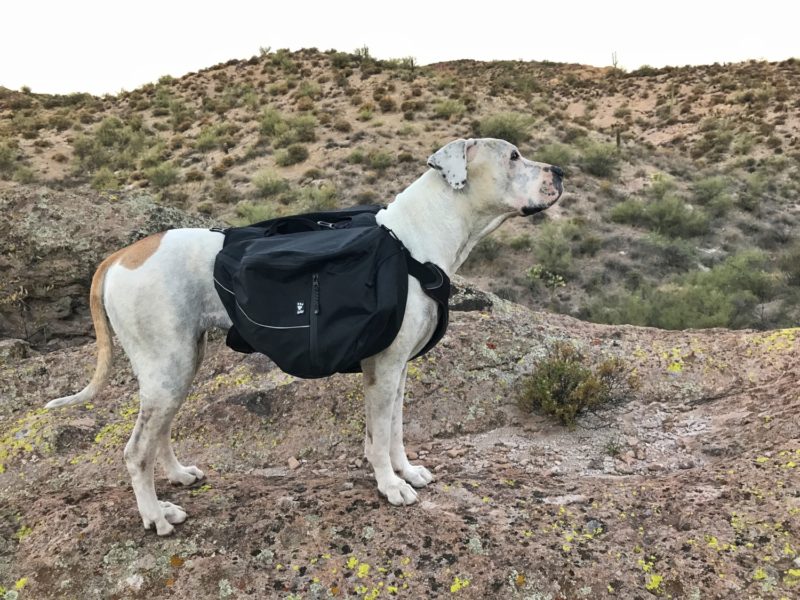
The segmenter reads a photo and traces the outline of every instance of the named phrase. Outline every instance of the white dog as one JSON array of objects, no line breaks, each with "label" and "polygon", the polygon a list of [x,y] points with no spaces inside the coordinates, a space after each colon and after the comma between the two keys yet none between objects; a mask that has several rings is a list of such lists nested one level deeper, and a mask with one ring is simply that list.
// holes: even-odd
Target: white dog
[{"label": "white dog", "polygon": [[[154,465],[158,455],[171,482],[187,485],[205,477],[200,468],[180,465],[172,449],[170,435],[172,420],[185,398],[204,354],[207,329],[232,326],[214,287],[212,275],[215,257],[223,245],[223,234],[205,229],[178,229],[150,236],[111,255],[101,263],[91,282],[90,305],[98,347],[98,363],[92,380],[80,393],[48,402],[48,409],[88,401],[107,382],[112,364],[112,340],[109,322],[131,362],[140,386],[140,412],[124,454],[145,529],[155,525],[158,535],[167,535],[188,516],[181,507],[157,499],[154,482]],[[525,160],[514,145],[498,139],[454,140],[428,159],[431,168],[377,215],[377,221],[393,231],[418,261],[435,263],[451,277],[477,243],[511,216],[534,214],[552,205],[561,196],[563,172],[557,167]],[[437,306],[422,290],[417,279],[410,277],[404,320],[396,338],[386,350],[362,361],[366,409],[365,455],[373,467],[378,489],[394,506],[415,503],[415,487],[423,487],[434,479],[425,466],[409,464],[403,444],[403,403],[407,361],[423,347],[437,326]]]}]

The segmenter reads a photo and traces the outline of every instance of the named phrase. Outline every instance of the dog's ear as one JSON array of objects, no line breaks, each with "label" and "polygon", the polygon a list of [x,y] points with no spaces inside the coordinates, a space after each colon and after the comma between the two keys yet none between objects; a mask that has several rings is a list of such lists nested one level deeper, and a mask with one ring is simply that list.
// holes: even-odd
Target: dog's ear
[{"label": "dog's ear", "polygon": [[478,142],[471,140],[458,139],[446,145],[430,156],[427,162],[428,166],[438,170],[447,182],[453,189],[458,190],[463,189],[467,182],[467,151]]}]

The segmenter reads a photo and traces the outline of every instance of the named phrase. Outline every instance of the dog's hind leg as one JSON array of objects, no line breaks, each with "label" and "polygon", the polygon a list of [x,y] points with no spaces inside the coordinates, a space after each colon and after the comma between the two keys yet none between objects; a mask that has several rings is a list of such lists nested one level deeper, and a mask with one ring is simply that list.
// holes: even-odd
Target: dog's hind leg
[{"label": "dog's hind leg", "polygon": [[407,505],[416,502],[417,495],[413,487],[395,474],[390,456],[393,412],[396,395],[401,387],[401,377],[405,376],[404,364],[383,355],[379,355],[362,361],[364,376],[366,419],[365,453],[374,471],[379,492],[386,496],[389,502],[394,505]]},{"label": "dog's hind leg", "polygon": [[[162,434],[158,442],[158,456],[170,482],[174,484],[190,485],[195,482],[204,478],[204,472],[195,466],[183,466],[176,458],[172,445],[169,427],[166,432]],[[195,365],[192,375],[194,376],[199,368],[203,358],[207,341],[207,333],[205,332],[200,335],[197,343]],[[183,403],[184,397],[181,397],[178,402],[178,406]],[[191,384],[191,379],[187,386]]]},{"label": "dog's hind leg", "polygon": [[404,392],[407,370],[407,364],[403,369],[395,395],[392,411],[392,416],[390,450],[390,456],[392,467],[407,482],[417,488],[424,487],[433,480],[433,476],[423,465],[412,465],[408,460],[403,439],[403,414]]},{"label": "dog's hind leg", "polygon": [[129,353],[137,357],[134,366],[140,382],[140,412],[131,437],[125,449],[125,461],[130,474],[137,503],[145,528],[155,527],[158,535],[167,535],[173,531],[173,525],[184,521],[187,515],[180,506],[158,500],[155,490],[154,470],[157,454],[161,455],[171,480],[189,484],[204,475],[195,467],[182,467],[175,458],[169,442],[169,434],[172,420],[188,391],[196,369],[196,347],[193,343],[181,344],[176,340],[172,340],[169,349],[161,349],[146,361],[144,353]]}]

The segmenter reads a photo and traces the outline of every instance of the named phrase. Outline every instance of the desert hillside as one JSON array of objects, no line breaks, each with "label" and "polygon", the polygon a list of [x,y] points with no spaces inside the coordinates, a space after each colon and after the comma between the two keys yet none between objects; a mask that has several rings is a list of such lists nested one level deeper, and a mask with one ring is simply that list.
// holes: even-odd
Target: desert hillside
[{"label": "desert hillside", "polygon": [[[364,49],[353,53],[278,50],[109,97],[51,96],[0,89],[0,382],[0,599],[200,598],[445,598],[567,600],[586,598],[790,599],[800,594],[800,397],[798,393],[800,245],[796,240],[800,185],[800,61],[624,71],[548,63],[449,63],[418,68],[412,60],[378,61]],[[203,469],[208,477],[188,488],[174,487],[157,471],[158,496],[185,507],[190,519],[162,539],[142,528],[121,452],[137,416],[136,380],[120,352],[109,384],[90,404],[54,411],[42,410],[45,401],[81,389],[93,372],[95,348],[86,295],[94,267],[110,251],[170,227],[238,223],[311,209],[388,201],[424,171],[427,155],[450,139],[476,135],[509,138],[529,157],[559,164],[568,171],[565,196],[545,217],[510,221],[478,247],[455,284],[450,329],[440,345],[410,366],[405,421],[412,462],[423,462],[437,477],[413,506],[395,509],[379,496],[363,453],[363,391],[359,375],[307,381],[288,377],[263,356],[233,354],[217,333],[172,432],[178,458]],[[581,412],[571,428],[524,399],[535,375],[565,344],[582,357],[581,374],[614,365],[628,383],[607,403]]]},{"label": "desert hillside", "polygon": [[[316,208],[389,201],[422,172],[428,154],[456,136],[499,136],[517,143],[526,155],[567,169],[566,195],[535,229],[519,221],[480,246],[463,272],[503,297],[533,308],[544,308],[598,322],[641,324],[673,329],[711,326],[767,328],[793,325],[798,319],[800,244],[797,240],[800,187],[800,60],[654,69],[645,66],[633,72],[545,62],[453,62],[418,68],[412,59],[384,61],[371,58],[366,48],[351,54],[313,50],[265,52],[246,61],[233,61],[176,79],[168,77],[135,90],[101,98],[87,95],[52,96],[0,89],[0,190],[35,184],[69,192],[87,184],[112,200],[120,191],[141,189],[164,205],[232,224]],[[24,282],[11,277],[0,282],[0,331],[8,329],[8,297],[24,291]]]}]

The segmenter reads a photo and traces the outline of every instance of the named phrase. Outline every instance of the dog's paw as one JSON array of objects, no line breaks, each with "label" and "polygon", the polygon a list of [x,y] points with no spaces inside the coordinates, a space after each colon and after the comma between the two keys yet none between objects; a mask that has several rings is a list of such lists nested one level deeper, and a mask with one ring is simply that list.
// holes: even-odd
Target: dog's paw
[{"label": "dog's paw", "polygon": [[164,517],[169,524],[178,524],[184,522],[187,517],[187,513],[180,506],[164,501],[158,501],[162,509]]},{"label": "dog's paw", "polygon": [[404,480],[416,488],[424,487],[433,481],[434,478],[428,469],[421,465],[410,465],[402,470],[400,474]]},{"label": "dog's paw", "polygon": [[173,484],[190,485],[204,478],[204,472],[195,466],[187,466],[168,474],[168,479]]},{"label": "dog's paw", "polygon": [[387,500],[393,505],[398,506],[414,504],[417,500],[417,494],[413,487],[398,477],[396,477],[392,480],[384,485],[379,484],[378,488],[381,493],[386,496]]},{"label": "dog's paw", "polygon": [[187,514],[180,506],[164,501],[158,501],[161,514],[158,518],[152,519],[142,516],[144,528],[149,530],[155,525],[156,531],[159,536],[163,536],[170,535],[174,530],[174,524],[178,524],[183,522],[187,519]]}]

